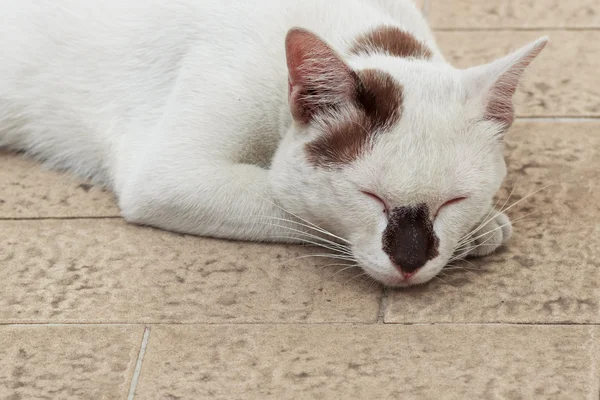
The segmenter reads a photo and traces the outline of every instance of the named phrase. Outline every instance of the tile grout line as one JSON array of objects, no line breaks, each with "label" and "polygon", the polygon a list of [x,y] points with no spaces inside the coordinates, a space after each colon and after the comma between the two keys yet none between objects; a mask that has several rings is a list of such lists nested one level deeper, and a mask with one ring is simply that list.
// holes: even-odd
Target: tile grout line
[{"label": "tile grout line", "polygon": [[[254,325],[275,326],[298,325],[306,326],[311,325],[362,326],[374,325],[372,321],[317,321],[313,322],[295,321],[242,321],[238,322],[218,321],[192,322],[166,321],[138,322],[92,322],[82,323],[78,322],[68,323],[45,323],[41,322],[27,323],[12,323],[0,322],[0,328],[9,327],[30,328],[55,327],[73,327],[126,326],[146,326],[150,324],[154,325],[191,326],[245,326]],[[547,322],[543,321],[529,322],[523,322],[475,321],[471,322],[421,321],[410,322],[406,321],[404,322],[385,322],[386,325],[411,326],[428,326],[432,325],[445,326],[528,326],[565,327],[583,327],[587,326],[600,328],[600,321],[596,322]],[[378,311],[378,318],[381,313],[382,307],[380,302],[380,307]],[[389,303],[384,305],[387,309]]]},{"label": "tile grout line", "polygon": [[112,219],[122,219],[122,216],[62,216],[64,217],[58,216],[50,216],[46,217],[0,217],[0,221],[27,221],[50,220],[80,220],[84,219],[89,220]]},{"label": "tile grout line", "polygon": [[597,342],[596,337],[597,327],[592,326],[589,328],[590,332],[591,348],[590,350],[592,359],[591,378],[592,382],[595,380],[596,383],[591,383],[596,385],[596,399],[600,400],[600,382],[599,371],[600,351],[597,347]]},{"label": "tile grout line", "polygon": [[600,121],[600,117],[592,117],[594,116],[586,117],[580,117],[558,116],[554,117],[550,116],[531,116],[527,117],[516,117],[515,122],[560,122],[564,123],[581,122],[596,122]]},{"label": "tile grout line", "polygon": [[150,332],[150,326],[145,326],[144,332],[134,371],[132,378],[128,395],[127,400],[132,400],[134,399],[140,374],[145,353],[148,344]]},{"label": "tile grout line", "polygon": [[388,304],[389,289],[386,287],[384,287],[382,293],[379,307],[377,320],[376,323],[379,324],[385,324],[385,312],[387,308]]},{"label": "tile grout line", "polygon": [[555,32],[559,31],[574,32],[586,31],[595,32],[600,30],[600,28],[596,26],[582,27],[553,27],[549,26],[533,27],[465,27],[433,26],[432,29],[435,32],[492,32],[525,32],[546,31]]}]

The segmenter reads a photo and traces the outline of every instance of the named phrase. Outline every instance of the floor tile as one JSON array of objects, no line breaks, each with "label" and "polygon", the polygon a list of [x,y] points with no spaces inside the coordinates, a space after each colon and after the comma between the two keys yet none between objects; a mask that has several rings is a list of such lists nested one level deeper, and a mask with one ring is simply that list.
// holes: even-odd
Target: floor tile
[{"label": "floor tile", "polygon": [[144,330],[143,326],[84,326],[0,326],[0,387],[1,398],[9,400],[32,399],[125,399],[128,393]]},{"label": "floor tile", "polygon": [[429,0],[429,21],[436,28],[490,29],[499,28],[600,28],[600,11],[597,0],[580,0],[574,1],[550,0]]},{"label": "floor tile", "polygon": [[20,155],[11,154],[0,152],[0,218],[76,217],[85,216],[103,217],[108,216],[118,216],[119,212],[112,195],[98,187],[94,187],[69,174],[47,170],[39,164]]},{"label": "floor tile", "polygon": [[198,398],[225,399],[423,399],[563,398],[570,399],[596,398],[598,386],[598,348],[594,346],[598,333],[596,328],[581,326],[452,326],[344,325],[307,325],[153,326],[138,385],[137,396],[144,399]]},{"label": "floor tile", "polygon": [[510,188],[515,188],[510,204],[554,181],[554,185],[525,200],[507,212],[514,220],[530,215],[514,224],[515,232],[507,247],[488,257],[473,259],[458,266],[474,270],[452,270],[441,278],[421,287],[391,292],[385,316],[386,322],[589,322],[600,323],[600,190],[597,173],[600,169],[600,122],[564,123],[519,123],[508,133],[506,150],[509,173],[500,198],[507,199]]},{"label": "floor tile", "polygon": [[448,60],[455,66],[464,68],[490,62],[544,35],[548,35],[550,39],[549,44],[529,67],[517,93],[516,109],[518,116],[600,116],[600,84],[595,80],[590,78],[598,75],[597,65],[600,61],[600,30],[593,31],[537,31],[519,32],[509,31],[487,32],[437,32],[436,37]]},{"label": "floor tile", "polygon": [[311,322],[344,321],[369,322],[377,318],[381,288],[372,282],[363,281],[357,268],[337,273],[339,267],[323,267],[337,261],[313,257],[297,258],[324,252],[303,247],[222,241],[181,235],[126,224],[119,219],[90,220],[0,221],[0,322],[215,322],[300,321]]}]

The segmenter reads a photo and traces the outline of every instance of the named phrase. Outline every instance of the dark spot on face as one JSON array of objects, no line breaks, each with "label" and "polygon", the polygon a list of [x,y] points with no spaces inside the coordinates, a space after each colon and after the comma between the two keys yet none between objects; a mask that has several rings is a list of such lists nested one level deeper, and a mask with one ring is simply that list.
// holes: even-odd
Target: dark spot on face
[{"label": "dark spot on face", "polygon": [[396,207],[390,211],[388,219],[388,224],[383,234],[382,243],[384,251],[397,266],[404,272],[408,273],[413,272],[438,255],[438,250],[439,240],[435,234],[432,223],[429,217],[430,213],[428,207],[424,204],[408,207]]},{"label": "dark spot on face", "polygon": [[359,85],[357,93],[357,101],[360,107],[364,111],[369,122],[370,128],[374,131],[378,131],[394,124],[400,119],[403,96],[402,88],[393,77],[384,72],[373,69],[366,69],[358,72],[359,80]]},{"label": "dark spot on face", "polygon": [[351,114],[337,117],[334,111],[325,121],[325,132],[315,140],[306,145],[307,158],[314,166],[329,167],[338,167],[351,162],[355,160],[368,150],[374,136],[380,134],[397,122],[401,118],[403,96],[402,87],[394,78],[385,72],[373,69],[367,69],[356,72],[356,87],[354,99],[349,106]]},{"label": "dark spot on face", "polygon": [[416,38],[411,34],[396,27],[388,26],[381,26],[360,36],[350,50],[351,54],[369,54],[383,53],[391,56],[400,57],[409,57],[427,59],[432,58],[432,50]]}]

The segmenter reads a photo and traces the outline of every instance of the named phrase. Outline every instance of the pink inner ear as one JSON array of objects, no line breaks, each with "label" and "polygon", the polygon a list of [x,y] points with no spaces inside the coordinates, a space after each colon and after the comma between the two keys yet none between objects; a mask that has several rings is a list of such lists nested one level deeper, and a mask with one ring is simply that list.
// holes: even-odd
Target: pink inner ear
[{"label": "pink inner ear", "polygon": [[494,84],[490,90],[486,104],[485,115],[486,119],[496,121],[508,127],[514,122],[514,112],[513,99],[518,83],[518,76],[510,76],[505,78],[504,75]]},{"label": "pink inner ear", "polygon": [[513,97],[518,86],[520,78],[527,67],[537,56],[546,45],[548,39],[541,39],[528,48],[524,48],[510,56],[508,56],[509,60],[499,60],[500,62],[504,61],[504,66],[503,70],[490,87],[486,101],[485,110],[485,119],[496,121],[508,127],[513,123],[514,119]]},{"label": "pink inner ear", "polygon": [[325,108],[341,104],[346,101],[351,101],[357,85],[356,75],[335,52],[323,41],[312,33],[302,29],[295,28],[290,30],[286,38],[286,46],[287,62],[289,73],[289,101],[292,114],[296,120],[302,123],[308,123],[317,112]]}]

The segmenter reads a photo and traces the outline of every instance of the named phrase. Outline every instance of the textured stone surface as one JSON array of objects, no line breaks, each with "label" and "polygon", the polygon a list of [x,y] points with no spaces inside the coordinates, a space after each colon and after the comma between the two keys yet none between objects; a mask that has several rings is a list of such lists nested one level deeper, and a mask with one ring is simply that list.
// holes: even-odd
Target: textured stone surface
[{"label": "textured stone surface", "polygon": [[556,398],[573,399],[596,398],[598,387],[598,366],[597,327],[474,326],[440,326],[344,325],[331,326],[317,325],[217,326],[159,326],[153,327],[136,395],[143,399],[207,398],[214,399],[248,398],[253,399],[429,399]]},{"label": "textured stone surface", "polygon": [[600,323],[600,218],[600,192],[598,177],[600,166],[600,122],[582,122],[578,123],[519,123],[508,133],[506,151],[509,171],[505,187],[499,198],[506,199],[514,186],[513,195],[508,205],[553,182],[553,185],[516,205],[507,212],[514,220],[530,215],[514,224],[515,232],[507,247],[490,256],[457,264],[461,269],[451,270],[444,276],[427,285],[408,290],[391,292],[386,315],[386,322],[587,322]]},{"label": "textured stone surface", "polygon": [[529,67],[517,93],[516,109],[518,116],[600,116],[600,85],[589,77],[598,76],[597,66],[600,61],[600,30],[588,31],[535,31],[519,32],[509,31],[487,32],[437,32],[436,37],[449,62],[458,67],[464,68],[492,61],[544,35],[549,36],[550,42],[540,55]]},{"label": "textured stone surface", "polygon": [[[509,204],[554,181],[554,185],[508,210],[513,220],[536,212],[515,224],[515,235],[507,247],[492,256],[460,263],[426,286],[400,291],[389,291],[382,300],[380,286],[364,281],[357,270],[338,271],[337,261],[302,256],[324,251],[292,246],[262,245],[194,238],[124,224],[120,219],[102,219],[120,215],[111,194],[66,174],[49,171],[21,156],[0,153],[0,398],[14,400],[37,399],[126,399],[144,330],[144,325],[109,325],[114,322],[151,323],[148,347],[135,399],[511,399],[598,399],[600,391],[600,327],[563,324],[600,323],[600,122],[549,122],[518,122],[507,137],[508,178],[498,198],[503,199],[515,188]],[[415,0],[438,30],[435,35],[449,60],[460,68],[488,62],[546,34],[551,42],[527,72],[517,96],[517,114],[534,117],[600,117],[600,39],[600,11],[597,0]],[[85,325],[45,325],[71,321]],[[42,220],[85,217],[100,219]],[[36,325],[5,325],[16,322]]]},{"label": "textured stone surface", "polygon": [[48,170],[37,163],[19,155],[0,152],[0,218],[80,217],[85,216],[102,217],[119,215],[113,196],[108,192],[93,186],[68,174]]},{"label": "textured stone surface", "polygon": [[600,28],[600,9],[597,0],[581,0],[573,1],[551,0],[429,0],[428,19],[434,28],[440,28],[486,29],[501,28]]},{"label": "textured stone surface", "polygon": [[321,252],[298,246],[283,246],[223,241],[186,236],[126,224],[119,219],[91,220],[0,221],[0,294],[0,322],[224,322],[295,321],[317,322],[338,321],[373,322],[377,317],[381,288],[361,279],[357,268],[337,273],[339,267],[323,267],[337,261],[314,257],[296,258]]},{"label": "textured stone surface", "polygon": [[0,326],[0,398],[13,400],[24,399],[125,399],[128,393],[144,329],[140,326],[48,326]]}]

